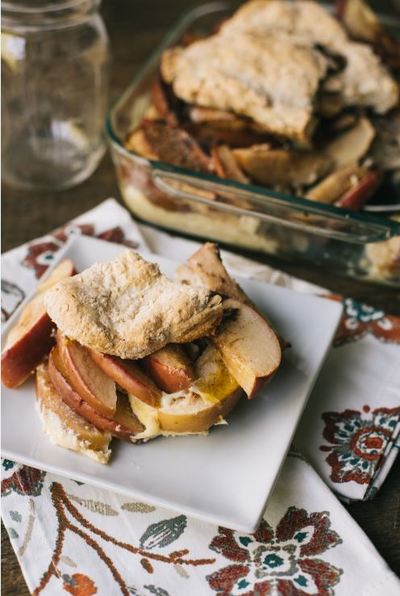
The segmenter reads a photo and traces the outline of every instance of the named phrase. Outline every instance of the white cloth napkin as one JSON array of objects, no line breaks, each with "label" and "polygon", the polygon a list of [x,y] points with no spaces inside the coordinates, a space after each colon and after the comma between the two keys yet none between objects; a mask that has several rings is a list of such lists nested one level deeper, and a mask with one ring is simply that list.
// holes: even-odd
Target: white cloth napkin
[{"label": "white cloth napkin", "polygon": [[[400,429],[400,319],[348,300],[344,303],[346,312],[336,339],[337,347],[332,348],[298,429],[295,443],[318,473],[297,453],[288,457],[276,488],[264,514],[264,521],[255,535],[246,535],[196,521],[141,503],[132,503],[119,496],[4,460],[2,487],[4,520],[29,588],[36,594],[73,594],[77,596],[127,594],[169,596],[214,594],[254,596],[258,594],[297,595],[396,595],[400,593],[400,584],[360,529],[346,512],[321,479],[345,499],[370,498],[383,481],[397,453],[395,445]],[[193,252],[198,243],[175,238],[145,226],[137,226],[122,207],[111,198],[55,233],[11,251],[2,256],[2,316],[7,319],[25,296],[33,290],[38,279],[68,236],[74,233],[87,233],[183,260]],[[232,271],[242,275],[291,287],[296,290],[321,293],[325,290],[244,258],[224,252],[223,256]]]}]

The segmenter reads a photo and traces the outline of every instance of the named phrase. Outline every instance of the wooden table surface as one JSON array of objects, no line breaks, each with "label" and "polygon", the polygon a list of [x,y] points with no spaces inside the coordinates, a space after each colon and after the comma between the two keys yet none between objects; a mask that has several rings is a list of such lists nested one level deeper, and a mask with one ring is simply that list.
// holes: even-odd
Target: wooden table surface
[{"label": "wooden table surface", "polygon": [[[4,251],[45,233],[62,224],[110,196],[120,197],[111,160],[107,154],[92,178],[76,188],[58,193],[17,191],[6,187],[2,188],[3,240],[2,251]],[[111,102],[118,96],[161,38],[166,29],[188,5],[187,0],[104,0],[102,10],[111,41],[113,60],[111,83]],[[392,569],[400,574],[400,461],[398,460],[375,499],[371,502],[350,504],[347,509],[364,530]],[[367,285],[336,277],[332,271],[311,271],[299,264],[277,263],[276,259],[266,257],[265,261],[298,276],[328,287],[333,291],[358,298],[400,315],[400,297],[397,291],[372,285]],[[15,595],[24,596],[28,592],[6,532],[2,526],[2,595],[7,596]]]}]

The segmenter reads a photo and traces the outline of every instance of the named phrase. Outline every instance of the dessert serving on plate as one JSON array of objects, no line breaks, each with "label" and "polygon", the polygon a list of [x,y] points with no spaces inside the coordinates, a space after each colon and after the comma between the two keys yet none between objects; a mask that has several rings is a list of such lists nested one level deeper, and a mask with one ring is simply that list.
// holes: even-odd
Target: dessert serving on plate
[{"label": "dessert serving on plate", "polygon": [[270,324],[226,271],[216,245],[208,243],[202,246],[185,264],[178,268],[174,281],[160,273],[158,265],[147,261],[134,251],[128,249],[110,262],[95,264],[76,275],[72,261],[65,259],[39,287],[34,297],[24,308],[17,323],[9,333],[2,357],[2,381],[8,387],[19,387],[33,372],[36,376],[36,398],[44,430],[54,443],[87,455],[105,464],[110,456],[110,441],[114,437],[135,443],[164,435],[207,433],[213,425],[223,423],[227,414],[232,410],[244,391],[250,399],[273,375],[281,364],[282,342]]}]

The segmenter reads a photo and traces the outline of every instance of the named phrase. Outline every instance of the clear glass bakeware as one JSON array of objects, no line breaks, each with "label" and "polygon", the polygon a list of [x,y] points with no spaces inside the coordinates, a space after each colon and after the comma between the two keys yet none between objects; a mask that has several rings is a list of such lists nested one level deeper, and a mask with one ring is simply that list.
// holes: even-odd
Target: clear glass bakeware
[{"label": "clear glass bakeware", "polygon": [[129,131],[139,124],[149,104],[150,86],[157,74],[161,55],[165,48],[175,44],[187,33],[209,33],[218,21],[232,13],[233,5],[227,2],[217,2],[204,5],[187,12],[170,31],[111,110],[106,123],[106,130],[121,192],[125,203],[135,216],[147,222],[182,234],[215,240],[230,246],[276,256],[288,260],[305,262],[315,266],[334,267],[335,272],[392,285],[400,285],[400,224],[388,218],[348,210],[311,201],[251,184],[245,184],[195,172],[157,161],[144,158],[124,148],[124,141]]}]

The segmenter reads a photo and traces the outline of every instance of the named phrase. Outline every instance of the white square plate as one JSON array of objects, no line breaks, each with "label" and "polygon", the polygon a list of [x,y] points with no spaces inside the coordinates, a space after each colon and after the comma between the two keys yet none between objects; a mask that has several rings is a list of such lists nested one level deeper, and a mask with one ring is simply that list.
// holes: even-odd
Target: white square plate
[{"label": "white square plate", "polygon": [[[274,324],[281,335],[291,343],[291,348],[285,351],[284,363],[272,381],[251,402],[243,398],[229,417],[229,425],[216,427],[206,436],[194,436],[158,438],[145,444],[133,445],[114,440],[110,465],[98,464],[83,456],[53,445],[42,431],[35,405],[33,380],[17,390],[3,388],[2,407],[2,452],[4,457],[41,469],[127,495],[131,497],[244,532],[253,532],[257,526],[290,444],[297,424],[332,340],[341,314],[340,303],[267,284],[239,279],[241,285],[258,307]],[[108,261],[125,249],[120,246],[91,238],[77,237],[62,253],[57,260],[68,257],[72,259],[79,272],[98,261]],[[173,276],[177,263],[152,255],[145,255],[148,259],[157,262],[165,274]]]}]

